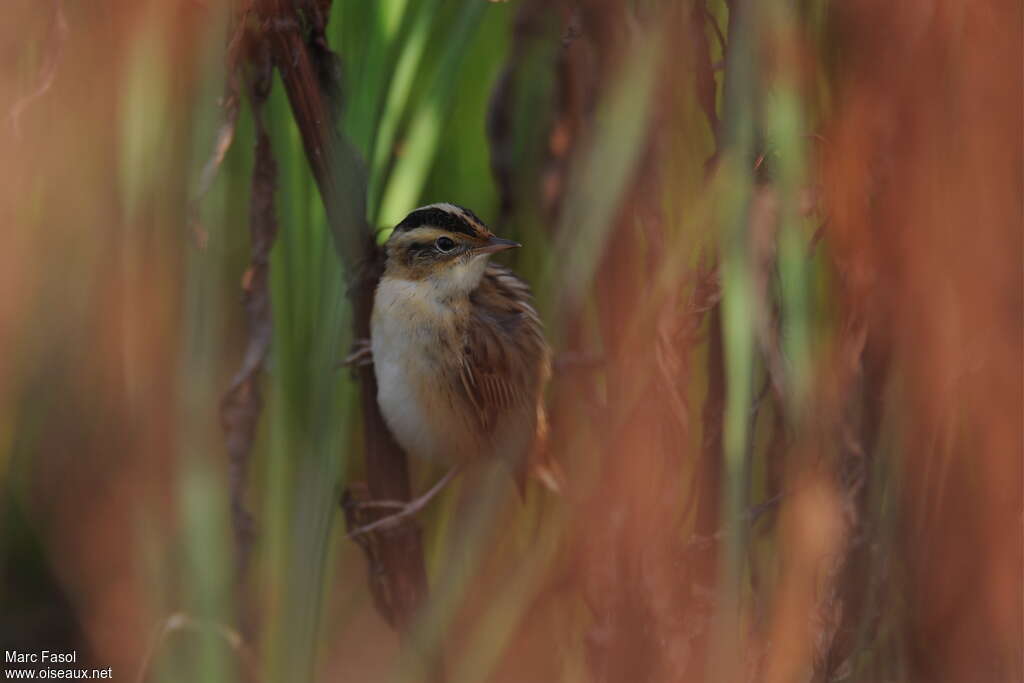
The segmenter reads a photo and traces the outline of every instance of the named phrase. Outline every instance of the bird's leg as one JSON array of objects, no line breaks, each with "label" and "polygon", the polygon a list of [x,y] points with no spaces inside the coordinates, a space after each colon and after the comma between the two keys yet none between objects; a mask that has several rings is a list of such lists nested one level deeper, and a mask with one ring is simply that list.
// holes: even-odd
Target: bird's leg
[{"label": "bird's leg", "polygon": [[359,503],[360,507],[369,507],[399,509],[395,513],[355,529],[349,532],[349,538],[367,534],[379,530],[395,527],[405,519],[419,512],[449,484],[461,470],[461,466],[455,465],[447,473],[424,494],[408,502],[392,501],[370,501]]},{"label": "bird's leg", "polygon": [[354,341],[349,354],[342,363],[342,367],[350,367],[355,368],[373,364],[373,358],[370,338],[361,338]]}]

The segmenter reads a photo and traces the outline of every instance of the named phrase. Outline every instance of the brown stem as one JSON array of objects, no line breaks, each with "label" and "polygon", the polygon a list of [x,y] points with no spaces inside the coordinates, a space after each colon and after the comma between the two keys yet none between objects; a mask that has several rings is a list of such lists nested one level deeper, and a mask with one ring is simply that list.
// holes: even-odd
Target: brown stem
[{"label": "brown stem", "polygon": [[[361,159],[339,132],[338,60],[327,46],[324,30],[329,2],[308,3],[301,0],[258,0],[256,7],[260,25],[280,73],[326,213],[340,260],[350,280],[349,295],[353,308],[355,338],[368,338],[373,296],[381,267],[381,255],[365,222],[366,173]],[[372,570],[384,584],[385,605],[378,601],[383,615],[405,635],[428,595],[420,532],[415,526],[407,525],[376,538]],[[411,496],[406,458],[385,425],[376,400],[376,382],[371,368],[358,369],[364,425],[366,468],[370,495],[376,499],[409,500]]]},{"label": "brown stem", "polygon": [[706,22],[711,21],[718,33],[723,55],[725,51],[725,42],[704,1],[698,0],[692,7],[690,17],[695,62],[696,96],[715,138],[716,152],[708,161],[708,166],[714,163],[718,153],[720,124],[716,108],[716,86],[709,44],[704,28]]},{"label": "brown stem", "polygon": [[278,230],[274,207],[277,167],[271,150],[270,139],[263,122],[262,111],[270,90],[271,74],[269,62],[255,57],[247,81],[256,130],[257,143],[252,177],[250,207],[250,263],[242,282],[249,337],[243,363],[221,402],[221,417],[228,449],[232,512],[240,583],[244,583],[254,532],[253,519],[244,502],[249,459],[262,406],[259,377],[270,347],[272,332],[269,285],[269,254]]},{"label": "brown stem", "polygon": [[[719,527],[720,496],[723,454],[723,421],[726,393],[722,320],[720,297],[716,296],[708,317],[707,356],[706,360],[707,388],[702,415],[702,441],[696,488],[700,495],[694,529],[696,535],[709,538]],[[721,139],[721,124],[716,107],[716,88],[709,44],[704,31],[707,9],[704,0],[697,0],[691,11],[690,20],[694,43],[696,76],[694,85],[697,97],[715,139],[715,150],[705,163],[705,170],[710,173],[720,155]],[[693,579],[698,585],[709,587],[715,585],[718,565],[717,543],[712,543],[694,560]],[[689,673],[697,680],[704,678],[705,657],[698,657]],[[706,629],[699,635],[696,652],[706,652],[710,645],[710,631]],[[724,56],[727,48],[723,43],[722,47]]]},{"label": "brown stem", "polygon": [[845,435],[839,467],[841,484],[849,506],[850,524],[849,539],[837,578],[837,599],[841,601],[841,617],[834,637],[821,664],[826,678],[830,680],[837,675],[857,649],[871,645],[877,634],[877,616],[882,613],[878,595],[880,585],[887,580],[884,564],[878,560],[877,511],[872,509],[872,474],[885,404],[885,390],[888,377],[889,361],[886,350],[874,336],[869,336],[861,353],[860,394],[856,400],[859,406],[849,405],[840,428]]}]

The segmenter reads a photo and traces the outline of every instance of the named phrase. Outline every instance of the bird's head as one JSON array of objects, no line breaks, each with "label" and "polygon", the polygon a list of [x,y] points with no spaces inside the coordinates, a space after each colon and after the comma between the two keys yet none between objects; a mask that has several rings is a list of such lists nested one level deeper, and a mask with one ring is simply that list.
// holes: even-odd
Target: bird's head
[{"label": "bird's head", "polygon": [[453,204],[439,203],[415,209],[396,226],[386,244],[387,264],[385,276],[407,280],[428,280],[441,291],[453,294],[472,291],[480,281],[490,255],[500,251],[521,246],[516,242],[495,236],[473,212]]}]

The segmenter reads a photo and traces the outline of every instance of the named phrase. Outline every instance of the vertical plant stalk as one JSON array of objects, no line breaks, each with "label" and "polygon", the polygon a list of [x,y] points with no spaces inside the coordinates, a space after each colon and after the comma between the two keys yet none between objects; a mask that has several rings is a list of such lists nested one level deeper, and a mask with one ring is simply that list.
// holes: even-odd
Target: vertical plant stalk
[{"label": "vertical plant stalk", "polygon": [[752,180],[748,160],[754,141],[753,101],[756,94],[755,79],[757,26],[755,22],[756,4],[732,0],[730,4],[729,41],[723,86],[724,98],[720,147],[722,168],[729,186],[719,200],[722,252],[720,271],[722,280],[721,325],[726,391],[723,421],[721,510],[725,541],[719,553],[719,577],[716,613],[709,671],[712,680],[737,680],[741,670],[735,653],[741,642],[739,610],[745,541],[745,473],[750,404],[752,399],[753,343],[750,261],[748,238]]},{"label": "vertical plant stalk", "polygon": [[[319,189],[336,249],[350,283],[349,294],[354,313],[353,325],[355,338],[368,338],[374,291],[383,265],[380,253],[365,222],[366,172],[361,159],[339,132],[339,73],[336,56],[329,50],[324,33],[329,2],[307,3],[296,0],[258,0],[255,8],[274,62],[278,66],[313,175]],[[414,525],[406,525],[376,539],[370,572],[382,580],[381,600],[377,603],[384,617],[406,635],[428,592],[420,532]],[[410,500],[411,494],[406,456],[397,445],[382,419],[376,399],[376,381],[371,367],[359,369],[368,485],[372,499]]]},{"label": "vertical plant stalk", "polygon": [[235,376],[221,403],[221,417],[227,443],[233,524],[240,582],[245,579],[255,531],[253,518],[245,504],[245,492],[248,466],[262,405],[260,374],[269,350],[272,336],[271,306],[269,288],[269,257],[278,229],[275,213],[274,200],[277,178],[277,167],[263,119],[262,110],[270,91],[271,73],[269,61],[257,58],[247,80],[256,133],[256,148],[251,185],[250,212],[250,264],[243,278],[242,285],[249,337],[241,368]]},{"label": "vertical plant stalk", "polygon": [[[490,149],[491,171],[499,194],[499,225],[515,224],[524,216],[542,215],[542,208],[552,208],[560,202],[565,181],[565,161],[574,141],[572,98],[574,91],[565,45],[560,43],[558,35],[564,31],[559,7],[543,0],[528,0],[520,5],[513,24],[508,57],[492,91],[487,114],[487,132]],[[531,128],[524,125],[524,110],[532,109],[540,123]],[[537,72],[554,74],[550,84],[532,76]],[[553,149],[552,138],[558,128],[559,151]],[[548,211],[544,217],[553,224],[555,211]],[[545,182],[558,191],[544,191]],[[561,167],[554,173],[556,164]]]},{"label": "vertical plant stalk", "polygon": [[[720,290],[720,284],[716,283],[718,291],[708,317],[707,351],[706,362],[707,386],[702,413],[702,436],[700,462],[697,472],[698,481],[694,491],[700,492],[693,533],[700,538],[713,538],[719,529],[721,500],[723,449],[722,439],[726,392]],[[701,108],[707,119],[715,141],[714,151],[704,164],[707,171],[713,168],[720,154],[721,126],[716,110],[715,83],[709,44],[705,32],[707,9],[704,0],[696,0],[690,12],[691,32],[694,36],[695,89]],[[703,588],[715,585],[718,562],[717,543],[712,542],[695,557],[692,575],[695,583]],[[698,680],[706,678],[705,663],[701,657],[695,657],[689,675]],[[711,635],[706,629],[698,637],[696,652],[707,653]]]},{"label": "vertical plant stalk", "polygon": [[[705,29],[706,22],[714,19],[706,5],[706,0],[694,0],[690,13],[690,33],[693,38],[693,43],[695,70],[695,89],[698,102],[708,121],[715,143],[715,151],[705,164],[711,169],[720,151],[720,123],[716,107],[716,86],[710,48]],[[723,42],[722,51],[726,51],[726,46]]]},{"label": "vertical plant stalk", "polygon": [[[716,296],[708,319],[707,389],[702,415],[703,428],[701,465],[703,482],[707,495],[703,495],[697,518],[696,531],[699,535],[710,536],[718,529],[718,509],[716,492],[719,486],[722,451],[722,425],[725,397],[725,379],[722,343],[721,300]],[[699,100],[715,138],[715,150],[707,162],[709,167],[714,163],[720,152],[719,142],[720,138],[719,121],[715,109],[715,90],[713,70],[707,39],[696,39],[696,88]],[[691,16],[693,33],[703,36],[703,23],[707,13],[701,0],[695,3]]]},{"label": "vertical plant stalk", "polygon": [[[859,651],[871,646],[876,638],[882,608],[879,601],[880,588],[888,579],[885,564],[879,557],[879,524],[878,495],[874,473],[885,405],[885,393],[889,369],[888,350],[873,335],[866,337],[859,359],[859,397],[846,406],[839,429],[841,436],[839,481],[848,506],[848,540],[839,559],[835,583],[836,599],[840,604],[838,624],[818,666],[820,673],[828,680],[840,677],[844,669],[851,667]],[[851,386],[850,394],[857,393]]]}]

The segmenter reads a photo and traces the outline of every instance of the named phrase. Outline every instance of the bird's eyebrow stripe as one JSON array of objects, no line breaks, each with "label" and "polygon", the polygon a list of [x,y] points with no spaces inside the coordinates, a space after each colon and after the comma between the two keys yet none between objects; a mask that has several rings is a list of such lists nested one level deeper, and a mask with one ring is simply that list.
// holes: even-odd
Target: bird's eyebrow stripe
[{"label": "bird's eyebrow stripe", "polygon": [[394,232],[404,232],[425,226],[430,226],[474,237],[479,237],[480,229],[475,227],[464,217],[453,212],[433,207],[426,207],[412,212],[394,228]]}]

